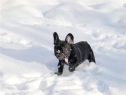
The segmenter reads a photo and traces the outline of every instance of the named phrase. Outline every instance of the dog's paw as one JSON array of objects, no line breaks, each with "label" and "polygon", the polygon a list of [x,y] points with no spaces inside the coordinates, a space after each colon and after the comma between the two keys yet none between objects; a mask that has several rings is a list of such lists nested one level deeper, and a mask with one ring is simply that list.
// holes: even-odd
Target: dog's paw
[{"label": "dog's paw", "polygon": [[69,71],[71,72],[75,71],[75,68],[73,67],[69,67]]},{"label": "dog's paw", "polygon": [[63,74],[59,72],[56,72],[54,73],[58,75],[59,76]]}]

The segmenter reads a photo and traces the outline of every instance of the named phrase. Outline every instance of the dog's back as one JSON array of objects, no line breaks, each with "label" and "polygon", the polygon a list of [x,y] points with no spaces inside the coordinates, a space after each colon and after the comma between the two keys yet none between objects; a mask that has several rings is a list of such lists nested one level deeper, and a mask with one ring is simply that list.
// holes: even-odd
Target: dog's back
[{"label": "dog's back", "polygon": [[79,55],[78,53],[79,56],[80,54],[79,58],[80,62],[84,62],[87,58],[89,61],[90,62],[95,62],[95,60],[94,56],[93,51],[90,46],[86,41],[82,41],[75,44],[77,47]]}]

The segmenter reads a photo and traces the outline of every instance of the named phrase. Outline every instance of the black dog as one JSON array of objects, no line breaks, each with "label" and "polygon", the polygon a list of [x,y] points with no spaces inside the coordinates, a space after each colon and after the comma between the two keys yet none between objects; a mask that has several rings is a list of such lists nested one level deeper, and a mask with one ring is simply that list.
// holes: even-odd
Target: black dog
[{"label": "black dog", "polygon": [[54,74],[60,75],[64,72],[63,71],[64,64],[67,64],[69,67],[69,71],[71,72],[75,70],[75,69],[79,64],[83,62],[87,59],[90,61],[88,62],[93,62],[97,63],[95,62],[95,58],[93,52],[93,51],[88,43],[83,41],[79,42],[75,44],[74,44],[73,40],[74,42],[74,38],[72,34],[70,33],[66,36],[65,41],[61,41],[59,38],[58,34],[55,32],[53,33],[54,41],[54,52],[55,56],[59,59],[58,68],[58,72],[57,72]]}]

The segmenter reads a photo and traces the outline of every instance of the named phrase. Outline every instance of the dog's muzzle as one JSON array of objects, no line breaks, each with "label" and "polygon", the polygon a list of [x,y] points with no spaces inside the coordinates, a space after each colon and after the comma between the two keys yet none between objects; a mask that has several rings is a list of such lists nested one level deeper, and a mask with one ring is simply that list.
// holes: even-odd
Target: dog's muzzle
[{"label": "dog's muzzle", "polygon": [[56,56],[59,60],[63,60],[65,56],[64,56],[63,52],[62,54],[60,50],[57,50],[56,52]]},{"label": "dog's muzzle", "polygon": [[65,57],[64,58],[63,54],[57,54],[56,56],[59,60],[63,60]]}]

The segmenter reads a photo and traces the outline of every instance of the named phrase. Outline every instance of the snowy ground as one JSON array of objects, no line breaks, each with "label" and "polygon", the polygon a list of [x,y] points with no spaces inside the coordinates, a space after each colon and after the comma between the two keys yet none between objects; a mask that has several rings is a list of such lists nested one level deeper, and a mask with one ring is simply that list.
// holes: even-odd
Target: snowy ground
[{"label": "snowy ground", "polygon": [[[0,0],[0,95],[126,95],[126,0]],[[96,59],[97,64],[91,63],[89,64],[87,60],[77,68],[75,72],[69,72],[66,65],[62,76],[58,76],[53,74],[57,69],[57,63],[58,61],[55,57],[53,53],[53,32],[55,31],[58,33],[62,41],[68,33],[74,34],[75,42],[82,41],[87,41],[93,48]]]}]

